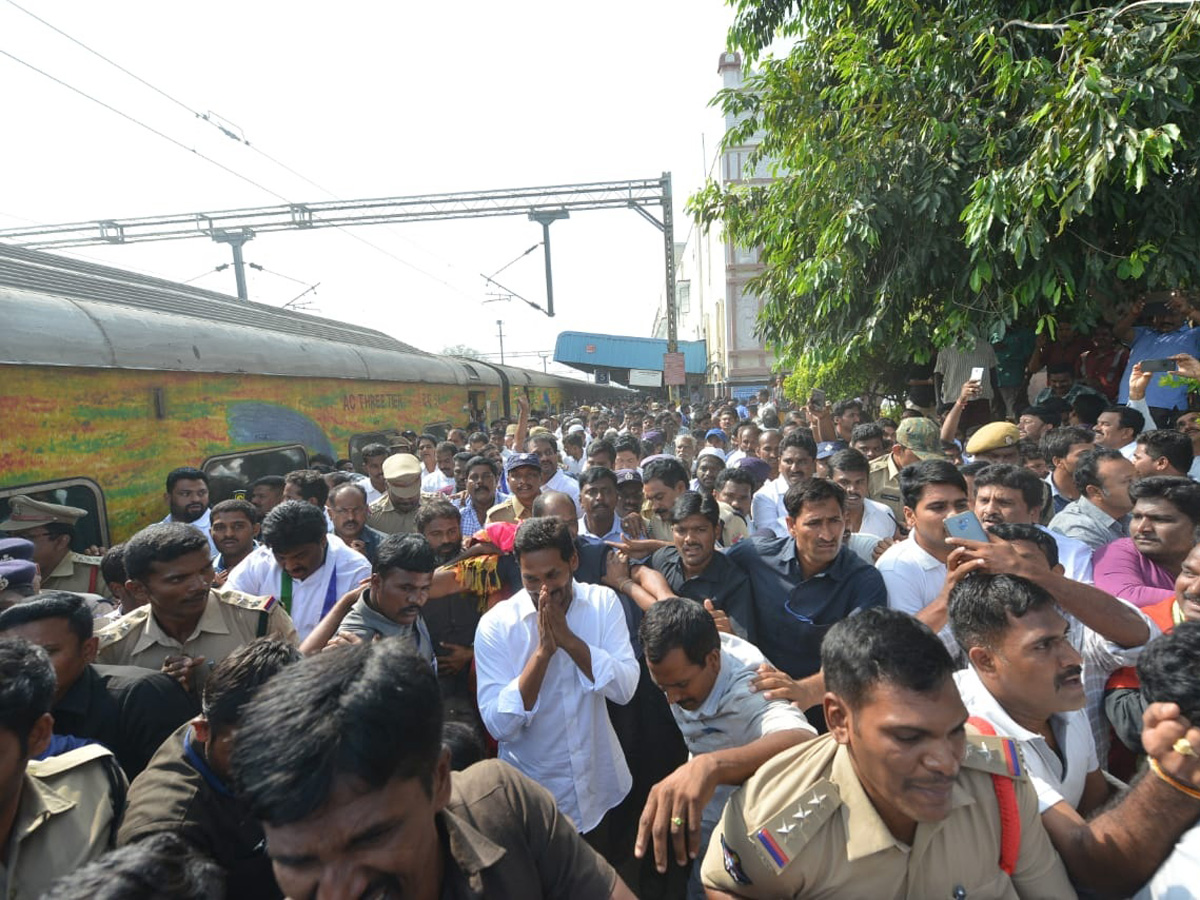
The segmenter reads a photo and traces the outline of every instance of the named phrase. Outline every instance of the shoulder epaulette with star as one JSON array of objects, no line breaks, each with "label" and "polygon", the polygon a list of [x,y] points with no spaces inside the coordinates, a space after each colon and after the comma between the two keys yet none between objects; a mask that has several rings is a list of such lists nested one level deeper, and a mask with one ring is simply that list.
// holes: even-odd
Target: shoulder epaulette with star
[{"label": "shoulder epaulette with star", "polygon": [[748,838],[765,862],[777,872],[782,872],[808,841],[812,839],[842,804],[838,786],[823,778],[768,817],[762,818],[748,834]]}]

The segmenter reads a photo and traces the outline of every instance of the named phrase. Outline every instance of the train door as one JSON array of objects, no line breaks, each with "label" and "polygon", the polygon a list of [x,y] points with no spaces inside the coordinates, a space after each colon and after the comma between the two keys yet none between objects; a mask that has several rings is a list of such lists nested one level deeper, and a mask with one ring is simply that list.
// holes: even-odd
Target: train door
[{"label": "train door", "polygon": [[246,498],[251,484],[257,479],[267,475],[283,476],[292,471],[308,468],[307,453],[303,445],[294,444],[215,455],[204,460],[200,468],[209,476],[210,505],[235,497]]}]

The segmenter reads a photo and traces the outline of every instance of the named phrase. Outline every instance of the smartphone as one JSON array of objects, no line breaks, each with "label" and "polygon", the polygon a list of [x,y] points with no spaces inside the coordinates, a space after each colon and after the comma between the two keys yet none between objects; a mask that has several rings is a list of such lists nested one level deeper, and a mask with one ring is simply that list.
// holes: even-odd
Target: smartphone
[{"label": "smartphone", "polygon": [[1148,359],[1140,361],[1140,365],[1143,372],[1172,372],[1176,370],[1177,364],[1175,360],[1171,358],[1161,358],[1157,359]]},{"label": "smartphone", "polygon": [[971,370],[970,376],[968,380],[982,383],[984,375],[984,367],[973,367]]},{"label": "smartphone", "polygon": [[826,401],[826,393],[821,389],[817,388],[812,391],[810,398],[810,403],[817,408],[824,408]]},{"label": "smartphone", "polygon": [[947,517],[944,521],[944,527],[949,537],[959,538],[976,541],[989,542],[988,534],[975,514],[970,510]]}]

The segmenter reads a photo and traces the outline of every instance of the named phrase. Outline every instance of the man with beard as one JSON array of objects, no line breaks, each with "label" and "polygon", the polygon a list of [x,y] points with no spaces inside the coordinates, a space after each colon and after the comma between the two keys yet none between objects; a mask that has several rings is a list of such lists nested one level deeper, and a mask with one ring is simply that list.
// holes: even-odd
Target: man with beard
[{"label": "man with beard", "polygon": [[[296,644],[298,640],[291,618],[274,596],[251,596],[233,589],[218,591],[211,587],[214,572],[206,538],[194,528],[176,523],[161,523],[144,528],[126,543],[124,554],[128,590],[141,605],[99,631],[98,663],[113,665],[134,665],[161,670],[198,695],[210,668],[239,648],[258,637],[271,636]],[[311,510],[323,529],[324,518],[318,510],[299,503],[295,507]]]},{"label": "man with beard", "polygon": [[442,716],[435,678],[426,665],[392,641],[381,641],[319,654],[287,668],[264,686],[247,707],[236,734],[232,762],[233,779],[265,831],[279,886],[288,897],[341,896],[391,898],[482,897],[534,899],[563,897],[633,900],[633,895],[608,865],[580,839],[547,792],[508,766],[490,760],[452,774],[449,750],[443,746]]},{"label": "man with beard", "polygon": [[367,477],[367,483],[363,487],[367,494],[367,501],[368,505],[376,501],[387,493],[387,482],[383,475],[383,465],[390,452],[386,445],[378,443],[372,443],[363,447],[361,453],[363,470]]},{"label": "man with beard", "polygon": [[327,501],[327,513],[333,524],[333,533],[352,549],[362,554],[369,562],[373,562],[381,541],[387,536],[366,524],[369,511],[365,488],[359,483],[349,482],[335,486],[330,490]]},{"label": "man with beard", "polygon": [[[474,693],[471,672],[475,631],[485,605],[475,592],[461,590],[441,597],[423,607],[422,616],[437,659],[437,672],[448,719],[474,719]],[[461,513],[453,504],[447,501],[434,501],[423,506],[418,515],[416,528],[432,547],[437,567],[446,566],[462,553]]]},{"label": "man with beard", "polygon": [[870,463],[866,455],[855,449],[847,449],[836,452],[829,460],[830,479],[846,491],[846,512],[848,529],[852,533],[864,533],[888,541],[897,535],[898,525],[887,506],[867,497]]},{"label": "man with beard", "polygon": [[208,475],[201,470],[193,467],[180,467],[173,470],[167,475],[164,499],[169,509],[169,515],[162,522],[176,522],[192,525],[205,534],[214,556],[219,553],[210,535],[209,490]]},{"label": "man with beard", "polygon": [[284,476],[268,475],[256,479],[250,486],[249,501],[254,507],[260,520],[277,505],[283,501],[285,484]]},{"label": "man with beard", "polygon": [[794,431],[781,440],[779,447],[779,476],[763,485],[755,494],[752,503],[752,518],[757,529],[771,531],[776,537],[786,538],[788,534],[787,515],[784,498],[790,488],[811,480],[815,474],[817,449],[815,442],[807,432]]},{"label": "man with beard", "polygon": [[259,529],[258,518],[254,507],[246,500],[232,499],[217,503],[211,511],[211,537],[220,552],[212,559],[215,572],[214,586],[219,587],[224,584],[229,574],[255,547]]},{"label": "man with beard", "polygon": [[633,782],[604,701],[627,704],[638,686],[639,666],[632,649],[625,614],[615,593],[603,586],[577,583],[574,576],[579,560],[569,529],[556,519],[538,518],[525,521],[517,530],[514,547],[525,589],[488,611],[480,621],[475,644],[479,708],[486,727],[499,743],[499,756],[552,792],[562,813],[602,851],[609,849],[604,824],[605,815],[625,797]]},{"label": "man with beard", "polygon": [[690,489],[709,494],[713,492],[718,475],[727,467],[724,456],[720,451],[710,447],[706,447],[700,451],[696,463],[695,476],[690,485]]},{"label": "man with beard", "polygon": [[230,588],[252,594],[276,596],[292,618],[301,637],[307,636],[338,599],[369,575],[370,565],[365,557],[345,544],[339,537],[326,531],[326,519],[323,509],[308,503],[288,500],[273,509],[263,522],[260,530],[261,546],[251,553],[230,575],[227,583]]}]

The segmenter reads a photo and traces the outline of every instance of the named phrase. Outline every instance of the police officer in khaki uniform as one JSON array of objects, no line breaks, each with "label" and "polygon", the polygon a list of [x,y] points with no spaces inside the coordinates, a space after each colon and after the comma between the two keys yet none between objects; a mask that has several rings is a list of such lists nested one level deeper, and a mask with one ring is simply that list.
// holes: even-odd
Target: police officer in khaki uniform
[{"label": "police officer in khaki uniform", "polygon": [[868,485],[868,497],[890,507],[900,530],[904,530],[904,505],[899,486],[898,476],[901,469],[908,465],[925,460],[945,458],[941,445],[939,427],[930,419],[914,417],[902,420],[897,429],[894,442],[888,453],[871,461]]},{"label": "police officer in khaki uniform", "polygon": [[384,461],[382,473],[387,485],[386,493],[370,504],[367,521],[368,526],[386,534],[416,533],[416,517],[422,501],[444,496],[439,494],[422,494],[421,487],[422,462],[410,452],[393,453]]},{"label": "police officer in khaki uniform", "polygon": [[[35,546],[35,559],[42,573],[42,589],[47,590],[60,590],[109,597],[110,593],[100,571],[100,558],[77,553],[70,549],[77,520],[89,514],[85,509],[38,500],[22,495],[15,495],[10,498],[10,517],[0,523],[0,530],[31,541]],[[107,608],[96,612],[100,614],[108,612]]]},{"label": "police officer in khaki uniform", "polygon": [[98,663],[139,666],[165,671],[195,693],[201,689],[208,671],[230,653],[258,637],[270,636],[295,644],[299,641],[290,617],[275,597],[254,597],[235,591],[216,591],[211,586],[214,575],[207,539],[201,531],[181,523],[161,523],[145,528],[124,545],[128,592],[142,605],[99,631]]},{"label": "police officer in khaki uniform", "polygon": [[[924,898],[1042,898],[1075,896],[1067,874],[1039,819],[1037,797],[1025,779],[1016,743],[1006,738],[967,737],[963,730],[968,715],[953,681],[954,664],[940,640],[927,627],[899,611],[876,607],[838,623],[828,632],[820,652],[828,692],[823,705],[831,733],[777,755],[731,797],[703,862],[703,881],[708,888],[744,897]],[[1012,815],[1002,825],[1001,809]]]},{"label": "police officer in khaki uniform", "polygon": [[15,817],[7,828],[0,826],[0,896],[8,900],[35,900],[57,879],[99,856],[112,847],[127,785],[113,755],[100,745],[89,745],[38,761],[32,758],[45,752],[51,743],[53,721],[49,713],[55,690],[55,675],[46,651],[20,638],[0,639],[0,745],[5,745],[0,755],[0,808],[16,807]]}]

